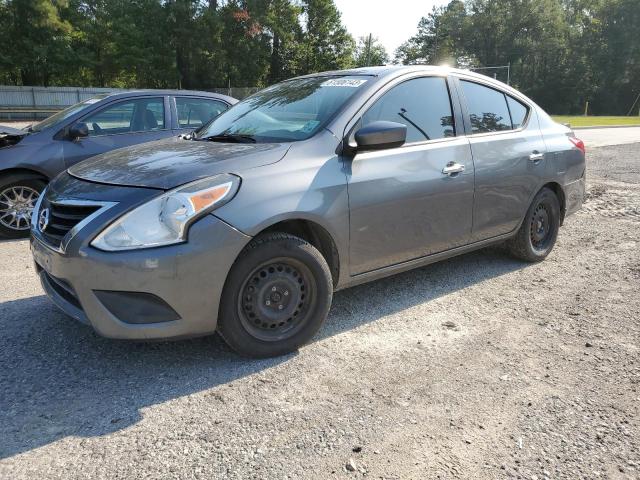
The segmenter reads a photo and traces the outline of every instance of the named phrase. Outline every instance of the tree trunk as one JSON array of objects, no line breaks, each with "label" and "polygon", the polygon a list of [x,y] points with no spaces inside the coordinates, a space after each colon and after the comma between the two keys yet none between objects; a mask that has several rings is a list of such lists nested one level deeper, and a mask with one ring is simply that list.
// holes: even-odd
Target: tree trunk
[{"label": "tree trunk", "polygon": [[280,51],[280,39],[278,34],[274,32],[273,41],[273,45],[270,62],[270,83],[275,83],[280,79],[282,72],[281,58]]}]

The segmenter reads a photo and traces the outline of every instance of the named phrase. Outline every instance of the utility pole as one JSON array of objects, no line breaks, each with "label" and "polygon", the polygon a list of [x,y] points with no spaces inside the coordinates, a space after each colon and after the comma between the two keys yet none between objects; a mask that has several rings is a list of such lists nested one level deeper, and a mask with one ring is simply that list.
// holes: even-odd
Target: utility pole
[{"label": "utility pole", "polygon": [[434,58],[432,62],[430,63],[434,64],[437,60],[438,56],[438,25],[439,21],[436,17],[435,22],[435,49]]},{"label": "utility pole", "polygon": [[372,38],[372,34],[370,33],[368,37],[367,44],[366,64],[367,67],[370,66],[371,50]]},{"label": "utility pole", "polygon": [[[640,93],[636,98],[629,111],[627,115],[627,116],[631,116],[635,106],[638,102],[639,99],[640,101]],[[639,117],[640,115],[640,110],[639,108],[638,115]]]}]

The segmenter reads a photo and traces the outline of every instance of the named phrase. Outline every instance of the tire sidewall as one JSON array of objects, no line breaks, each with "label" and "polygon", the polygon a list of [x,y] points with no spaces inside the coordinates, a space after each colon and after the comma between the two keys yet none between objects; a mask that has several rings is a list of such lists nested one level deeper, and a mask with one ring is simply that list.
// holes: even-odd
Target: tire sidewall
[{"label": "tire sidewall", "polygon": [[[315,336],[326,318],[331,304],[333,289],[329,267],[319,251],[302,239],[289,235],[279,235],[258,240],[258,246],[250,246],[242,252],[232,267],[224,286],[218,320],[218,331],[228,344],[240,354],[255,357],[267,357],[285,354],[296,350]],[[258,265],[277,257],[289,257],[305,264],[314,278],[316,285],[315,304],[304,324],[292,337],[277,341],[266,341],[255,338],[243,326],[238,314],[238,298],[241,293],[241,289],[247,277]]]}]

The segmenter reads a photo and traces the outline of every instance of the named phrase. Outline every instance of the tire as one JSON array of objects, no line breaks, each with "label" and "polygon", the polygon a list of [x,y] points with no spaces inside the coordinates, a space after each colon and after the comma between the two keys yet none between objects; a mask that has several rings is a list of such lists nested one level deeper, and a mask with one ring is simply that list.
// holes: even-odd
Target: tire
[{"label": "tire", "polygon": [[0,238],[12,239],[29,237],[31,213],[39,196],[46,184],[42,179],[33,176],[9,175],[4,177],[0,177]]},{"label": "tire", "polygon": [[331,273],[326,261],[317,249],[301,238],[286,233],[272,233],[254,238],[243,250],[234,264],[227,278],[222,296],[218,324],[218,332],[230,347],[241,355],[258,358],[277,356],[295,351],[310,340],[317,332],[325,321],[332,301],[333,287]]},{"label": "tire", "polygon": [[555,244],[558,234],[560,223],[560,205],[556,194],[551,190],[545,187],[536,195],[529,208],[522,224],[516,235],[507,244],[510,253],[517,258],[529,262],[538,262],[544,260],[552,250]]}]

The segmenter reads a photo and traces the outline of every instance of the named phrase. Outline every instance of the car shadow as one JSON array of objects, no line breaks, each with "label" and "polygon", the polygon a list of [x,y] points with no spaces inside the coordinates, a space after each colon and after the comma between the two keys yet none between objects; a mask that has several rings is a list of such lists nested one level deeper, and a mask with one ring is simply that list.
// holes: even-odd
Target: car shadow
[{"label": "car shadow", "polygon": [[[218,336],[170,342],[142,343],[109,340],[99,337],[89,328],[73,321],[57,310],[45,296],[39,296],[0,303],[0,326],[3,332],[0,347],[0,458],[5,458],[46,445],[68,436],[92,437],[104,435],[137,424],[143,408],[222,385],[230,385],[236,380],[268,370],[293,358],[296,354],[265,360],[244,359],[230,351]],[[321,340],[484,281],[526,267],[523,263],[511,259],[497,249],[487,249],[336,293],[327,322],[315,340]]]}]

